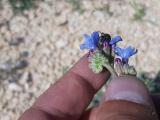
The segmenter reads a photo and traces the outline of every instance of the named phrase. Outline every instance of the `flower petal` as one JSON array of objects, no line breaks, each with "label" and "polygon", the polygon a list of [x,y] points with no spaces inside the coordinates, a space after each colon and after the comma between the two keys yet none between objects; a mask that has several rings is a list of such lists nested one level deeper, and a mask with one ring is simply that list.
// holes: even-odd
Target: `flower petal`
[{"label": "flower petal", "polygon": [[123,48],[117,47],[115,49],[115,54],[121,57],[123,56],[123,51],[125,50],[121,49]]},{"label": "flower petal", "polygon": [[129,57],[137,53],[139,51],[133,47],[129,46],[130,47],[126,48],[126,51],[128,51]]},{"label": "flower petal", "polygon": [[91,44],[92,40],[91,42],[91,37],[87,34],[85,34],[83,35],[84,39],[84,43],[87,44]]},{"label": "flower petal", "polygon": [[123,61],[126,62],[128,61],[129,57],[130,57],[135,54],[137,53],[137,49],[136,49],[133,47],[129,46],[129,47],[122,49],[124,48],[116,47],[115,50],[115,54],[122,58]]},{"label": "flower petal", "polygon": [[114,36],[116,37],[112,38],[109,44],[111,45],[115,44],[120,41],[122,41],[122,40],[121,36]]},{"label": "flower petal", "polygon": [[85,44],[81,44],[80,47],[81,50],[87,49],[86,48]]},{"label": "flower petal", "polygon": [[99,36],[99,32],[93,32],[91,35],[91,37],[93,41],[94,45],[98,46]]},{"label": "flower petal", "polygon": [[99,32],[93,32],[90,37],[88,34],[84,34],[83,37],[84,35],[84,43],[80,45],[80,48],[81,50],[86,49],[96,49],[98,46],[99,36]]}]

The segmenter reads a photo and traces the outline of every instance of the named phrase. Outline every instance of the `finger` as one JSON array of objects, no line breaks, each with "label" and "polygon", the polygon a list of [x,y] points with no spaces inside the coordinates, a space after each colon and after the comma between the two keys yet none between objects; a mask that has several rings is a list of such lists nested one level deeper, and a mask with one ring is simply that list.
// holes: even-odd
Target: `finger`
[{"label": "finger", "polygon": [[64,118],[67,120],[67,118],[71,120],[72,119],[78,119],[81,114],[86,108],[92,99],[95,93],[100,89],[102,85],[104,85],[106,81],[109,77],[110,75],[108,71],[103,71],[103,72],[99,74],[95,74],[89,69],[88,64],[87,55],[86,55],[79,61],[78,61],[76,65],[65,75],[55,84],[53,85],[45,92],[39,97],[33,106],[34,109],[38,109],[42,111],[44,111],[53,116]]},{"label": "finger", "polygon": [[[118,115],[112,116],[112,118],[117,118],[126,119],[128,118],[133,119],[135,118],[140,119],[144,118],[143,119],[155,118],[157,117],[153,104],[152,100],[146,87],[142,82],[134,77],[128,76],[123,76],[113,80],[112,80],[107,89],[105,93],[105,99],[106,103],[102,108],[100,106],[99,112],[97,112],[98,116],[104,118],[109,117],[107,116],[111,115],[111,111]],[[105,112],[107,111],[109,112],[108,115],[104,114],[103,112]],[[108,104],[108,106],[111,104],[110,108],[106,108],[107,106]],[[119,102],[119,104],[116,103],[117,99]],[[137,111],[139,112],[135,112],[135,108]],[[104,107],[105,105],[106,105],[106,107]],[[110,104],[108,103],[111,102]],[[102,114],[99,113],[101,113],[102,111]]]},{"label": "finger", "polygon": [[121,99],[131,101],[137,103],[148,105],[153,105],[151,98],[147,89],[145,85],[139,80],[135,78],[137,77],[129,76],[122,76],[116,79],[111,81],[105,93],[105,101],[108,101],[113,99],[113,100],[117,99]]},{"label": "finger", "polygon": [[94,111],[93,113],[91,109],[90,112],[83,114],[83,120],[108,120],[117,119],[121,120],[128,119],[133,120],[135,119],[140,120],[142,119],[149,120],[153,118],[157,118],[155,110],[153,104],[146,87],[145,86],[142,82],[138,80],[134,77],[127,76],[123,76],[116,79],[111,81],[111,82],[107,88],[105,95],[105,98],[104,103],[102,103],[97,107],[93,109]]},{"label": "finger", "polygon": [[160,93],[156,93],[158,94],[152,94],[152,99],[156,109],[157,113],[159,116],[160,119]]},{"label": "finger", "polygon": [[93,107],[95,108],[91,108],[85,111],[81,116],[80,120],[96,120],[95,117],[95,116],[97,113],[97,107]]}]

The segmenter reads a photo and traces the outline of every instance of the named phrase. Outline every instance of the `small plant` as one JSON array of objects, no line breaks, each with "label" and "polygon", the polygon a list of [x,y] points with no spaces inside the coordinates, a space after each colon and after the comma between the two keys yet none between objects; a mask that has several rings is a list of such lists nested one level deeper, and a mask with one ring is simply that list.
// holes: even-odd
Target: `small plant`
[{"label": "small plant", "polygon": [[137,53],[137,49],[133,48],[134,47],[129,46],[125,48],[118,47],[117,44],[118,42],[122,41],[122,38],[119,36],[111,37],[109,34],[100,32],[94,32],[90,35],[86,34],[84,34],[84,43],[80,45],[80,49],[82,50],[85,49],[89,49],[88,58],[89,62],[90,62],[89,66],[92,70],[93,72],[98,73],[99,73],[105,68],[111,72],[112,78],[114,78],[121,75],[131,75],[136,76],[137,73],[136,72],[135,68],[128,63],[130,57]]},{"label": "small plant", "polygon": [[28,10],[34,7],[35,7],[35,0],[9,0],[10,5],[11,3],[12,8],[14,11],[15,12],[20,12],[18,11],[23,12],[24,10]]},{"label": "small plant", "polygon": [[67,0],[68,3],[70,3],[74,11],[77,11],[81,14],[83,14],[84,10],[82,7],[81,1],[79,0]]},{"label": "small plant", "polygon": [[132,8],[134,9],[133,20],[142,20],[146,14],[146,10],[145,6],[134,1],[132,4]]},{"label": "small plant", "polygon": [[[99,32],[95,31],[97,32],[93,32],[91,35],[85,34],[84,35],[84,43],[80,45],[80,49],[82,50],[87,49],[89,50],[88,55],[89,67],[93,72],[97,74],[103,71],[103,69],[107,69],[111,74],[111,78],[108,81],[105,86],[107,86],[110,81],[114,78],[123,75],[127,75],[136,76],[146,84],[146,85],[151,93],[155,93],[160,92],[160,85],[156,83],[156,80],[160,78],[160,71],[158,74],[156,78],[153,78],[155,79],[149,77],[148,74],[142,73],[138,75],[134,67],[135,66],[129,65],[129,58],[134,55],[139,51],[133,47],[129,46],[125,48],[122,48],[118,46],[117,45],[118,42],[122,41],[122,38],[118,35],[113,37],[106,33]],[[103,93],[102,88],[101,91],[100,89],[96,95],[95,95],[93,100],[89,107],[91,107],[99,103],[102,97]]]},{"label": "small plant", "polygon": [[[84,43],[80,45],[80,50],[89,49],[88,55],[89,67],[95,74],[99,73],[105,69],[109,70],[109,71],[111,74],[112,78],[114,78],[123,75],[129,75],[136,76],[137,74],[136,70],[135,70],[134,66],[130,65],[129,64],[129,58],[137,53],[138,50],[133,47],[129,46],[125,48],[122,48],[118,46],[117,45],[118,42],[122,41],[122,38],[119,36],[111,37],[109,34],[95,31],[97,32],[93,32],[91,35],[85,34],[84,35]],[[160,91],[160,85],[155,82],[156,81],[160,81],[156,79],[159,79],[160,73],[158,73],[158,77],[154,78],[150,78],[147,73],[140,73],[142,74],[138,74],[138,78],[144,82],[148,88],[150,92],[154,93]]]}]

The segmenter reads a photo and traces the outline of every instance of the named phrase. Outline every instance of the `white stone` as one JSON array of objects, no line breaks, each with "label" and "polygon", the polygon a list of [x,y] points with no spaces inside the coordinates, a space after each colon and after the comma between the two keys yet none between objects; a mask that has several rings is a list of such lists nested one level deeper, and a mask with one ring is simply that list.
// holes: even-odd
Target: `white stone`
[{"label": "white stone", "polygon": [[11,91],[15,91],[19,92],[22,91],[22,87],[19,85],[15,83],[10,83],[8,86]]},{"label": "white stone", "polygon": [[62,48],[66,46],[67,44],[67,40],[61,39],[59,40],[57,40],[55,44],[57,48]]},{"label": "white stone", "polygon": [[19,16],[17,16],[13,18],[10,22],[10,28],[12,32],[13,33],[21,33],[26,30],[28,22],[28,21],[25,17]]}]

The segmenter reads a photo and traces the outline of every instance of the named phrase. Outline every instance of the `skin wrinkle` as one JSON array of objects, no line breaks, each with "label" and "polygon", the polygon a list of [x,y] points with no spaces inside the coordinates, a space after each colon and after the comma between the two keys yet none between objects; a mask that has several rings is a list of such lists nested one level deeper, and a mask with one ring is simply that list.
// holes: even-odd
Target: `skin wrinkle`
[{"label": "skin wrinkle", "polygon": [[[77,87],[75,88],[82,92],[82,93],[79,94],[84,96],[79,96],[80,100],[81,98],[85,98],[89,100],[85,100],[83,101],[88,101],[85,106],[88,106],[89,104],[89,103],[93,97],[94,93],[96,92],[94,88],[82,77],[73,72],[69,72],[65,77],[66,79],[70,79],[65,81],[68,82],[64,85],[66,86],[60,85],[60,86],[58,85],[62,83],[60,81],[51,87],[54,87],[54,89],[59,88],[61,88],[62,90],[59,90],[63,92],[63,86],[64,87],[68,89],[65,89],[65,93],[72,93],[72,91],[74,90],[73,86]],[[59,110],[61,114],[62,113],[67,113],[65,112],[69,111],[71,112],[67,114],[73,115],[72,114],[72,110],[73,112],[73,114],[78,113],[78,114],[82,112],[83,111],[79,111],[79,106],[76,111],[76,107],[73,106],[76,106],[78,100],[74,100],[70,99],[69,102],[72,103],[72,106],[68,106],[70,107],[66,110],[64,111]],[[59,96],[55,94],[55,96],[54,95],[52,92],[47,92],[49,93],[48,96],[54,96],[54,100],[56,96],[58,97]],[[45,106],[44,107],[42,103],[40,104],[42,108],[40,109],[45,109],[45,111],[51,111],[51,110],[47,110]],[[57,111],[59,107],[55,108],[52,108],[52,112],[51,114],[52,114],[56,111]],[[61,101],[61,97],[60,96],[59,100],[55,100],[56,101]],[[66,96],[70,96],[69,94],[65,94]],[[81,108],[81,110],[87,108],[85,107],[86,108]],[[63,101],[63,99],[61,103],[65,103]],[[72,98],[74,96],[71,94]],[[54,103],[52,100],[52,104]],[[56,102],[55,104],[57,105]],[[70,84],[71,83],[73,84]],[[77,111],[79,112],[76,112]]]},{"label": "skin wrinkle", "polygon": [[[121,120],[143,120],[143,118],[138,118],[135,116],[128,114],[129,115],[126,114],[122,115],[124,114],[120,114],[116,113],[118,114],[111,113],[113,114],[107,115],[108,116],[104,119],[107,120],[116,120],[114,119]],[[96,120],[98,120],[97,118]],[[107,114],[107,113],[106,112],[106,114]]]},{"label": "skin wrinkle", "polygon": [[[110,101],[111,99],[115,100],[116,98],[117,100],[122,100],[124,99],[129,101],[135,102],[135,103],[144,103],[144,98],[136,93],[134,92],[130,92],[130,91],[122,91],[120,93],[116,93],[114,96],[109,96],[110,97]],[[134,96],[134,98],[132,96]],[[135,97],[135,96],[137,96]],[[131,97],[132,97],[132,98]]]},{"label": "skin wrinkle", "polygon": [[[78,72],[74,70],[76,69],[71,69],[71,71],[78,75],[82,77],[91,85],[92,85],[92,87],[97,91],[100,87],[101,89],[102,84],[103,86],[109,77],[110,75],[111,74],[107,71],[103,71],[102,73],[99,74],[99,75],[100,76],[100,75],[101,74],[101,75],[102,76],[106,75],[105,76],[107,77],[98,77],[95,76],[97,75],[87,77],[89,76],[86,75],[82,76],[82,73],[83,75],[85,71],[83,71],[83,73],[79,71]],[[85,74],[92,74],[90,72],[88,73],[86,72]],[[102,83],[103,81],[103,85]]]},{"label": "skin wrinkle", "polygon": [[35,119],[42,120],[52,120],[53,118],[53,116],[48,113],[33,107],[31,107],[31,108],[25,111],[24,115],[19,118],[19,120],[23,119],[24,120],[29,120],[27,119],[31,117],[32,119],[33,120],[37,120]]},{"label": "skin wrinkle", "polygon": [[[30,109],[44,113],[45,115],[50,117],[53,118],[54,118],[54,116],[51,112],[50,114],[50,111],[46,111],[42,109],[44,108],[40,108],[40,106],[32,106]],[[64,115],[61,113],[60,113],[60,114]],[[55,109],[55,111],[56,111],[56,110]],[[58,111],[57,110],[57,112],[58,112]]]},{"label": "skin wrinkle", "polygon": [[[131,102],[124,100],[110,100],[112,101],[108,101],[104,103],[99,106],[97,111],[98,111],[96,116],[96,120],[115,120],[115,117],[118,118],[116,115],[111,115],[114,114],[118,114],[124,116],[125,119],[126,116],[124,115],[136,116],[137,118],[137,120],[152,120],[153,116],[151,116],[151,114],[152,108],[148,106],[132,102]],[[108,118],[108,114],[112,119],[105,119]],[[123,119],[118,119],[121,120],[125,120]]]},{"label": "skin wrinkle", "polygon": [[[74,76],[78,78],[78,76],[81,80],[81,81],[85,82],[83,83],[76,79],[76,81],[80,82],[80,84],[83,84],[87,86],[88,89],[91,89],[88,91],[92,92],[92,94],[96,93],[97,90],[87,81],[90,81],[86,79],[82,76],[78,74],[72,70],[69,72],[74,74],[72,75],[76,75]],[[84,83],[85,83],[86,84],[84,84]]]},{"label": "skin wrinkle", "polygon": [[[79,118],[77,117],[81,115],[74,115],[74,116],[66,114],[67,113],[62,113],[61,111],[54,109],[54,114],[53,114],[48,111],[44,111],[43,108],[39,108],[34,106],[33,107],[32,106],[29,110],[25,111],[35,115],[37,111],[38,112],[40,113],[41,111],[41,115],[42,113],[43,117],[48,118],[45,120],[54,120],[52,119],[59,120],[67,120],[65,119],[71,120],[75,120]],[[40,118],[38,120],[42,118],[40,116],[36,116]],[[44,120],[46,119],[41,119]],[[33,111],[34,110],[36,111]]]},{"label": "skin wrinkle", "polygon": [[[80,90],[76,92],[78,93],[77,94],[79,93],[80,94],[79,98],[84,98],[89,99],[86,101],[88,101],[92,98],[88,98],[89,95],[87,95],[91,93],[86,94],[88,93],[84,92],[88,90],[85,89],[81,89],[83,88],[83,82],[79,82],[83,80],[80,80],[80,78],[75,78],[78,80],[77,81],[73,80],[76,79],[73,77],[71,81],[70,79],[70,82],[65,84],[65,88],[67,89],[65,89],[62,87],[63,88],[62,91],[63,92],[65,90],[65,95],[69,97],[67,98],[70,100],[65,101],[67,100],[63,99],[61,95],[59,95],[55,94],[56,98],[54,97],[53,93],[51,93],[54,98],[54,101],[53,99],[52,104],[56,104],[52,107],[56,107],[56,109],[60,108],[62,107],[58,107],[59,105],[57,104],[62,103],[66,103],[64,104],[65,108],[63,108],[63,112],[62,110],[58,110],[60,111],[63,113],[65,113],[69,111],[70,113],[67,114],[72,114],[72,112],[75,113],[75,112],[79,112],[79,109],[76,110],[76,108],[74,106],[76,106],[77,102],[76,104],[75,102],[79,101],[75,99],[72,93],[75,87],[76,88]],[[67,105],[71,105],[71,104],[68,103],[72,103],[72,107]],[[92,90],[89,90],[90,88],[88,87],[87,89],[90,91]],[[71,82],[72,82],[72,84],[68,84]],[[74,107],[74,109],[72,108]]]},{"label": "skin wrinkle", "polygon": [[[114,118],[115,119],[116,118],[120,120],[122,118],[124,120],[137,120],[137,117],[134,116],[130,114],[124,113],[126,114],[118,113],[107,113],[106,111],[107,116],[104,118],[107,120],[112,120]],[[98,120],[98,118],[95,119]],[[141,118],[140,120],[142,120]]]}]

